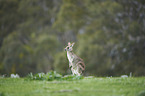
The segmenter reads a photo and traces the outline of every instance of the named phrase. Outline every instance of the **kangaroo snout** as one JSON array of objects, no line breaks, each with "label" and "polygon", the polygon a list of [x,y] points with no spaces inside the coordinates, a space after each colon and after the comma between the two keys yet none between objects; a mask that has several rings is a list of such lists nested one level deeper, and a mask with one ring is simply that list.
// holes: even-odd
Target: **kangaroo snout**
[{"label": "kangaroo snout", "polygon": [[67,51],[65,47],[64,50],[65,51]]}]

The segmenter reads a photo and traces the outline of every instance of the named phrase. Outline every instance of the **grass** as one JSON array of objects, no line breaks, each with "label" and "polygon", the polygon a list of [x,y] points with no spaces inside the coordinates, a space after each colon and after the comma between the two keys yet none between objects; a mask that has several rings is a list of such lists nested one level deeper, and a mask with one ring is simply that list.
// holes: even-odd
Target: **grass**
[{"label": "grass", "polygon": [[23,78],[0,78],[0,96],[145,96],[145,77],[138,77],[124,78],[118,77],[106,78],[97,77],[93,78],[85,78],[80,80],[66,81],[65,80],[59,81],[55,81],[37,80],[31,80]]}]

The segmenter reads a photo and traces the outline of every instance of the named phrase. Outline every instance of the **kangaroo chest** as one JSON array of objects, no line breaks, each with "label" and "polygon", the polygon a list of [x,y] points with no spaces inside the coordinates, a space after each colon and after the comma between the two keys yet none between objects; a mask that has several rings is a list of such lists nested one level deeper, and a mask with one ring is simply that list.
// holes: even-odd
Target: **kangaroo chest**
[{"label": "kangaroo chest", "polygon": [[67,55],[69,62],[73,68],[77,68],[77,62],[79,61],[76,56],[73,52],[69,52],[68,50]]},{"label": "kangaroo chest", "polygon": [[73,53],[71,52],[67,52],[67,56],[70,63],[71,62],[72,64],[73,58]]}]

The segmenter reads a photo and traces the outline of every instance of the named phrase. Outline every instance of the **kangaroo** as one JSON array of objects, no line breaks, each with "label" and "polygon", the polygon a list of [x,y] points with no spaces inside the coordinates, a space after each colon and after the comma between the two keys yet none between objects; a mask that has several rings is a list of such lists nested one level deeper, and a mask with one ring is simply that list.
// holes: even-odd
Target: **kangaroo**
[{"label": "kangaroo", "polygon": [[67,57],[69,61],[69,67],[70,67],[73,74],[74,75],[78,75],[79,76],[83,73],[81,72],[85,70],[85,65],[83,61],[83,59],[82,59],[72,52],[73,48],[73,47],[75,43],[72,43],[72,45],[69,41],[68,44],[68,45],[65,49],[66,52],[67,50]]}]

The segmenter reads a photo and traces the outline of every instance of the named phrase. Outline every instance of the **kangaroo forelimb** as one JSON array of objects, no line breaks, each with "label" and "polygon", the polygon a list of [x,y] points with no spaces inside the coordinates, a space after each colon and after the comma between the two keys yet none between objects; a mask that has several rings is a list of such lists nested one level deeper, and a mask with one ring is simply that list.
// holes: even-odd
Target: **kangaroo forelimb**
[{"label": "kangaroo forelimb", "polygon": [[[83,70],[85,70],[85,64],[81,61],[80,61],[76,64]],[[80,66],[80,64],[81,64],[81,65]],[[83,67],[82,68],[82,66],[83,66]]]}]

